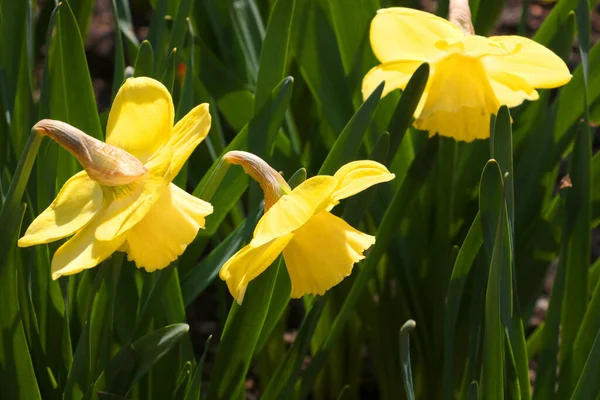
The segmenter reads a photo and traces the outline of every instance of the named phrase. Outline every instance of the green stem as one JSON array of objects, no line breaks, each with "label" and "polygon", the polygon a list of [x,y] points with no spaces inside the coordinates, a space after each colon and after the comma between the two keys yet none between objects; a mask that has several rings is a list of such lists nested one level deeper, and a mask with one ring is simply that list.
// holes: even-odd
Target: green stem
[{"label": "green stem", "polygon": [[42,140],[42,136],[32,130],[16,169],[11,181],[8,193],[0,213],[0,241],[4,242],[4,235],[10,234],[10,229],[8,229],[8,221],[18,214],[17,208],[21,201],[24,192],[37,154]]}]

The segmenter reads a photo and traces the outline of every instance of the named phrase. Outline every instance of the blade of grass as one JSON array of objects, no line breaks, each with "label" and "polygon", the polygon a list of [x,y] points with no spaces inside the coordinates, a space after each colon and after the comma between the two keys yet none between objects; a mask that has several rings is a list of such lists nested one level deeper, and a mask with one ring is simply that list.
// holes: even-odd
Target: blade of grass
[{"label": "blade of grass", "polygon": [[504,399],[504,335],[501,318],[501,277],[503,266],[511,261],[506,257],[504,240],[506,236],[505,225],[506,220],[502,176],[499,166],[495,160],[489,160],[482,174],[480,190],[480,209],[484,246],[491,257],[485,303],[485,325],[483,339],[483,360],[481,374],[481,394],[484,399]]},{"label": "blade of grass", "polygon": [[183,400],[201,400],[202,378],[203,373],[204,369],[204,365],[206,357],[212,337],[212,334],[206,341],[203,353],[186,388],[185,395]]},{"label": "blade of grass", "polygon": [[285,357],[280,366],[270,380],[261,398],[265,400],[282,399],[287,399],[291,398],[294,383],[303,363],[305,355],[309,348],[312,337],[324,307],[326,297],[319,297],[313,302],[309,312],[305,317],[292,345],[286,353]]},{"label": "blade of grass", "polygon": [[256,87],[254,106],[257,111],[268,99],[270,94],[280,81],[284,78],[287,64],[290,39],[290,33],[292,28],[295,0],[277,0],[274,4],[270,16],[261,50]]},{"label": "blade of grass", "polygon": [[19,234],[22,220],[25,210],[25,205],[12,209],[15,222],[10,227],[0,225],[3,238],[1,243],[4,248],[0,262],[0,289],[3,294],[3,303],[0,315],[0,328],[3,334],[2,346],[0,346],[0,365],[2,369],[2,397],[18,399],[25,398],[37,399],[41,398],[23,326],[19,304],[17,282],[17,271],[18,265],[16,261],[17,253],[16,241]]},{"label": "blade of grass", "polygon": [[402,327],[400,331],[400,356],[402,367],[402,373],[406,395],[408,400],[413,400],[415,399],[410,356],[410,332],[415,329],[416,323],[412,320],[408,320]]},{"label": "blade of grass", "polygon": [[[279,269],[276,262],[249,284],[242,305],[233,304],[227,319],[217,354],[208,391],[208,399],[233,399],[241,396],[246,375],[267,315]],[[244,332],[243,337],[238,334]]]},{"label": "blade of grass", "polygon": [[[584,119],[578,130],[569,167],[569,174],[573,186],[566,194],[566,215],[569,232],[567,236],[562,239],[568,241],[564,299],[561,322],[561,338],[560,357],[561,367],[572,349],[586,312],[588,299],[588,276],[591,234],[589,224],[591,217],[591,155],[592,151],[591,138],[589,127],[589,111],[587,106],[588,56],[590,29],[589,8],[588,0],[579,0],[576,19],[577,23],[584,82]],[[576,384],[577,375],[572,375],[572,371],[562,367],[559,394],[571,393]]]},{"label": "blade of grass", "polygon": [[134,65],[134,77],[146,76],[151,77],[153,76],[152,72],[154,64],[154,60],[153,49],[151,44],[148,40],[144,40],[140,45]]},{"label": "blade of grass", "polygon": [[197,296],[203,292],[217,276],[223,264],[241,248],[242,244],[250,237],[255,226],[263,212],[262,206],[253,213],[225,239],[207,256],[198,264],[187,272],[183,277],[181,283],[181,289],[185,305],[189,306]]},{"label": "blade of grass", "polygon": [[355,113],[346,125],[328,154],[319,171],[319,175],[326,174],[332,174],[341,166],[353,159],[358,150],[372,120],[383,90],[384,85],[382,82],[373,92]]},{"label": "blade of grass", "polygon": [[464,286],[472,266],[483,242],[481,227],[480,214],[478,213],[473,221],[456,258],[453,269],[447,294],[446,305],[446,317],[444,341],[444,371],[445,399],[449,399],[452,397],[453,367],[453,353],[455,332]]},{"label": "blade of grass", "polygon": [[125,346],[115,355],[94,385],[94,392],[104,390],[114,395],[121,395],[126,396],[136,382],[150,370],[152,366],[173,348],[186,335],[189,330],[189,325],[181,323],[163,327],[152,332]]}]

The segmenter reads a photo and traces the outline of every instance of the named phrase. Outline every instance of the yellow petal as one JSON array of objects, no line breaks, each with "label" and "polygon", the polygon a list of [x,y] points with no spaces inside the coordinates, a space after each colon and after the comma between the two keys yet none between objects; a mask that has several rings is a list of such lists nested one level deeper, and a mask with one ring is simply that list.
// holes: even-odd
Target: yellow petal
[{"label": "yellow petal", "polygon": [[101,188],[97,183],[90,179],[85,171],[81,171],[68,180],[64,185],[51,205],[38,216],[31,224],[23,237],[18,240],[19,247],[25,247],[54,241],[69,236],[87,224],[101,208],[103,203],[103,196]]},{"label": "yellow petal", "polygon": [[354,195],[376,184],[389,181],[393,179],[395,175],[389,172],[385,166],[375,161],[367,160],[361,160],[348,163],[339,169],[334,175],[338,182],[335,191],[332,195],[332,198],[337,201]]},{"label": "yellow petal", "polygon": [[[550,50],[530,39],[518,36],[497,36],[489,38],[490,42],[496,43],[505,49],[506,55],[492,55],[481,58],[486,71],[491,78],[501,81],[497,76],[506,74],[521,78],[528,85],[534,88],[554,88],[566,84],[572,78],[569,70],[563,60]],[[527,91],[526,85],[522,90]]]},{"label": "yellow petal", "polygon": [[209,112],[209,105],[205,103],[194,108],[176,124],[170,137],[167,145],[173,152],[173,156],[171,162],[171,169],[169,173],[169,180],[172,180],[177,175],[184,164],[198,144],[208,135],[211,124],[211,116]]},{"label": "yellow petal", "polygon": [[408,8],[389,8],[378,10],[377,15],[373,18],[370,29],[370,41],[375,56],[383,63],[400,60],[434,61],[444,54],[435,45],[438,40],[459,40],[465,36],[458,27],[446,20],[429,13]]},{"label": "yellow petal", "polygon": [[220,271],[220,278],[226,282],[231,294],[238,303],[242,303],[246,290],[248,284],[268,268],[272,264],[292,238],[293,234],[289,233],[257,247],[248,245],[241,249],[224,264]]},{"label": "yellow petal", "polygon": [[283,195],[263,216],[259,221],[255,229],[253,238],[250,245],[254,247],[258,247],[273,240],[278,237],[283,236],[294,231],[299,228],[313,216],[327,206],[330,200],[330,196],[337,184],[337,180],[333,177],[329,176],[316,176],[305,181],[297,187],[289,194]]},{"label": "yellow petal", "polygon": [[107,126],[106,143],[122,148],[135,156],[144,163],[161,147],[166,143],[170,136],[174,121],[174,108],[171,96],[165,86],[153,79],[145,77],[127,79],[116,95],[114,102],[110,111]]},{"label": "yellow petal", "polygon": [[430,136],[438,134],[469,142],[475,139],[481,139],[489,137],[489,131],[490,115],[496,113],[500,105],[493,91],[479,58],[467,56],[456,53],[448,56],[438,64],[428,83],[428,91],[427,98],[415,125],[419,129],[429,131]]},{"label": "yellow petal", "polygon": [[79,231],[56,251],[53,257],[51,265],[52,279],[56,279],[61,276],[74,274],[86,269],[92,268],[100,263],[107,258],[113,253],[118,250],[125,240],[125,236],[120,236],[108,241],[99,241],[95,239],[94,233],[99,224],[102,219],[102,211],[83,228]]},{"label": "yellow petal", "polygon": [[492,88],[500,104],[510,107],[515,107],[523,103],[524,100],[534,101],[539,99],[539,95],[537,91],[522,78],[514,75],[507,72],[508,73],[497,73],[489,79]]},{"label": "yellow petal", "polygon": [[125,233],[140,221],[158,200],[170,183],[167,179],[169,170],[169,162],[172,153],[168,149],[164,149],[146,164],[149,172],[133,183],[123,187],[104,187],[104,192],[108,205],[102,221],[95,234],[97,239],[107,241]]},{"label": "yellow petal", "polygon": [[396,89],[404,89],[415,71],[422,63],[421,61],[407,60],[401,60],[384,63],[373,68],[367,73],[363,79],[362,86],[362,95],[364,101],[373,92],[382,81],[385,81],[382,97],[386,96],[387,94]]},{"label": "yellow petal", "polygon": [[189,194],[175,185],[171,183],[165,191],[140,222],[130,229],[127,235],[127,251],[129,261],[135,261],[138,268],[144,268],[149,272],[166,267],[184,252],[188,244],[192,242],[196,236],[199,229],[204,227],[205,217],[212,213],[213,209],[210,204]]},{"label": "yellow petal", "polygon": [[291,297],[298,298],[306,294],[323,294],[329,289],[340,282],[351,273],[354,264],[364,258],[363,252],[375,243],[375,237],[363,233],[355,229],[341,219],[326,211],[322,211],[314,217],[300,229],[295,232],[293,238],[283,251],[286,264],[291,281],[292,289]]}]

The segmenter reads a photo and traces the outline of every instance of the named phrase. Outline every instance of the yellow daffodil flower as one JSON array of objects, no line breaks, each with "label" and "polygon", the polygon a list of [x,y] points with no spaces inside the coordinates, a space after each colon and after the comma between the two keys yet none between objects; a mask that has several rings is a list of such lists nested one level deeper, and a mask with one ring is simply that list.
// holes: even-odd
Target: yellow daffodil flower
[{"label": "yellow daffodil flower", "polygon": [[545,47],[529,39],[518,36],[496,36],[488,38],[470,34],[462,24],[464,31],[451,22],[428,13],[408,8],[389,8],[380,10],[371,22],[370,37],[373,52],[382,64],[371,69],[363,79],[362,92],[365,99],[382,81],[386,81],[383,96],[395,89],[404,89],[415,70],[425,61],[430,65],[430,76],[418,108],[415,113],[415,127],[429,132],[430,136],[438,134],[466,142],[489,137],[490,115],[497,113],[501,104],[512,108],[527,100],[537,100],[539,96],[535,88],[553,88],[566,84],[571,78],[569,71],[562,59]]},{"label": "yellow daffodil flower", "polygon": [[291,297],[298,298],[306,294],[322,294],[340,282],[351,273],[354,264],[364,258],[363,252],[375,243],[375,238],[357,230],[329,211],[342,200],[364,190],[375,184],[391,180],[395,177],[382,165],[373,161],[356,161],[343,166],[332,176],[321,175],[310,178],[292,190],[278,173],[256,156],[245,152],[233,151],[223,157],[231,163],[243,165],[245,171],[260,183],[265,193],[265,213],[256,226],[252,240],[225,263],[220,272],[221,279],[225,281],[233,297],[241,304],[248,284],[263,272],[282,252],[291,281]]},{"label": "yellow daffodil flower", "polygon": [[168,90],[158,81],[148,78],[129,78],[120,89],[109,114],[105,143],[88,136],[74,127],[58,121],[44,120],[33,126],[37,132],[51,137],[77,157],[84,169],[68,180],[50,206],[34,220],[17,244],[22,247],[51,242],[74,235],[54,253],[51,266],[53,279],[94,267],[117,250],[125,251],[138,267],[151,271],[166,267],[180,255],[204,225],[206,216],[213,212],[210,204],[189,194],[171,183],[195,148],[208,134],[211,121],[207,103],[194,108],[174,126],[174,106]]}]

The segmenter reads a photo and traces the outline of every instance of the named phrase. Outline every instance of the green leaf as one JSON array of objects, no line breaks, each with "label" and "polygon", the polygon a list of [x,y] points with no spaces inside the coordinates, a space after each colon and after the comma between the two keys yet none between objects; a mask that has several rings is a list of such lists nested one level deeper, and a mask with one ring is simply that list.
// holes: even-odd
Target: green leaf
[{"label": "green leaf", "polygon": [[556,384],[557,356],[559,349],[558,343],[561,319],[561,311],[565,288],[566,262],[566,257],[568,250],[568,233],[566,222],[563,227],[563,233],[558,266],[552,289],[552,291],[541,337],[541,344],[538,359],[538,367],[536,373],[536,381],[533,398],[535,400],[542,400],[554,396]]},{"label": "green leaf", "polygon": [[15,99],[17,96],[18,79],[20,67],[21,55],[24,49],[25,40],[27,33],[27,24],[28,2],[15,1],[3,1],[0,5],[0,31],[1,37],[11,39],[0,41],[0,86],[2,90],[2,98],[4,111],[8,113],[9,115],[13,113]]},{"label": "green leaf", "polygon": [[112,97],[114,98],[118,90],[125,80],[125,57],[121,32],[120,24],[119,11],[117,5],[117,0],[112,0],[112,7],[115,26],[115,56],[113,74]]},{"label": "green leaf", "polygon": [[415,399],[410,356],[410,332],[415,329],[416,323],[412,320],[408,320],[402,327],[400,331],[400,356],[402,367],[402,375],[407,398],[411,400]]},{"label": "green leaf", "polygon": [[505,347],[506,379],[506,390],[508,398],[515,399],[522,399],[521,392],[522,394],[522,389],[520,387],[519,379],[519,375],[517,369],[517,364],[513,350],[511,345],[511,341],[509,337],[507,332],[505,330]]},{"label": "green leaf", "polygon": [[22,399],[41,399],[29,349],[23,326],[18,296],[17,279],[17,269],[20,263],[16,259],[18,250],[16,243],[25,209],[24,205],[12,210],[15,222],[9,227],[0,225],[2,232],[2,239],[1,244],[3,248],[0,264],[0,290],[3,294],[3,303],[0,315],[0,328],[3,333],[3,342],[0,348],[0,365],[2,372],[2,396],[7,398]]},{"label": "green leaf", "polygon": [[[177,105],[176,121],[178,121],[182,118],[195,106],[194,93],[194,73],[195,69],[194,60],[194,33],[192,25],[188,22],[188,37],[187,50],[186,71],[178,106]],[[185,188],[185,184],[181,187]],[[185,183],[185,180],[181,181]]]},{"label": "green leaf", "polygon": [[444,346],[445,351],[444,360],[444,371],[445,399],[451,399],[453,389],[452,385],[453,371],[453,354],[456,325],[458,319],[463,292],[465,284],[474,262],[483,242],[480,217],[479,212],[474,219],[466,236],[455,261],[448,289],[446,301],[446,314],[445,323]]},{"label": "green leaf", "polygon": [[172,49],[175,48],[181,48],[183,44],[185,36],[185,29],[188,24],[188,18],[190,15],[194,2],[191,0],[179,0],[179,4],[176,15],[174,19],[170,37],[169,44],[168,48]]},{"label": "green leaf", "polygon": [[[567,21],[571,12],[574,11],[577,6],[579,0],[561,0],[552,9],[550,13],[546,18],[533,37],[533,40],[543,45],[547,46],[555,39],[556,35],[560,32],[561,28]],[[594,6],[596,2],[592,2],[589,6],[590,8]]]},{"label": "green leaf", "polygon": [[385,83],[381,83],[360,107],[348,122],[339,136],[322,165],[319,171],[319,175],[329,174],[333,175],[336,170],[354,158],[358,150],[372,120]]},{"label": "green leaf", "polygon": [[[167,29],[165,19],[167,12],[168,0],[157,0],[157,5],[153,11],[147,36],[147,40],[149,41],[154,52],[154,59],[155,63],[153,68],[154,74],[153,76],[160,76],[162,67],[163,69],[166,55],[166,50],[165,46],[166,42]],[[172,47],[167,50],[171,51]]]},{"label": "green leaf", "polygon": [[600,329],[595,338],[592,348],[591,348],[583,370],[580,376],[571,399],[574,400],[580,400],[596,398],[600,392],[600,386],[597,378],[600,373]]},{"label": "green leaf", "polygon": [[[376,187],[357,194],[348,199],[344,208],[342,219],[353,226],[358,226],[367,212],[374,199],[378,189]],[[389,135],[386,131],[376,143],[368,158],[372,160],[384,163],[388,153],[390,140]]]},{"label": "green leaf", "polygon": [[497,161],[503,176],[504,188],[504,193],[506,202],[507,214],[512,228],[514,224],[514,198],[513,175],[513,155],[511,117],[507,106],[502,106],[499,110],[496,119],[491,142],[492,146],[492,157]]},{"label": "green leaf", "polygon": [[[56,32],[51,43],[46,43],[49,47],[48,56],[48,83],[46,96],[48,96],[49,114],[40,116],[44,118],[51,118],[68,123],[80,129],[87,134],[99,139],[103,137],[94,94],[82,40],[75,18],[68,2],[62,2],[57,6],[56,17]],[[55,182],[57,187],[61,187],[70,177],[80,170],[78,163],[67,151],[58,146],[58,159]]]},{"label": "green leaf", "polygon": [[[577,10],[577,22],[584,83],[584,121],[580,124],[569,165],[569,174],[573,187],[566,193],[566,226],[567,234],[562,239],[567,241],[565,288],[561,322],[561,340],[560,355],[561,369],[558,393],[563,396],[574,391],[579,372],[583,369],[583,360],[588,358],[588,351],[592,351],[589,344],[583,348],[574,347],[581,330],[588,305],[588,277],[591,234],[590,230],[591,210],[591,189],[592,185],[591,170],[592,139],[589,127],[589,116],[587,91],[588,85],[588,56],[590,29],[588,0],[579,0]],[[574,360],[574,366],[570,361]]]},{"label": "green leaf", "polygon": [[179,323],[163,327],[152,332],[125,346],[115,355],[94,385],[94,391],[103,390],[112,394],[125,396],[131,389],[133,385],[151,369],[154,364],[164,356],[186,335],[189,330],[189,326],[183,323]]},{"label": "green leaf", "polygon": [[272,296],[263,327],[256,345],[255,352],[257,354],[261,352],[269,339],[276,325],[281,318],[289,302],[291,293],[291,281],[282,255],[277,264],[278,271],[277,278],[275,283]]},{"label": "green leaf", "polygon": [[270,380],[261,398],[267,400],[291,398],[292,394],[293,385],[296,381],[296,377],[301,368],[305,355],[309,349],[310,343],[325,304],[325,297],[318,297],[312,304],[312,306],[305,317],[292,345],[288,350],[283,360]]},{"label": "green leaf", "polygon": [[424,63],[419,66],[410,79],[397,105],[389,125],[389,130],[391,138],[390,150],[388,154],[388,162],[391,162],[404,138],[406,131],[410,126],[415,111],[421,98],[429,77],[430,69],[429,64]]},{"label": "green leaf", "polygon": [[83,44],[74,15],[68,2],[61,2],[57,7],[56,34],[53,41],[49,44],[49,73],[50,113],[49,117],[66,122],[80,129],[86,133],[98,139],[102,139],[103,135],[97,111],[94,93],[87,63]]},{"label": "green leaf", "polygon": [[202,376],[206,357],[212,337],[210,335],[205,344],[204,351],[194,371],[194,373],[187,386],[185,394],[184,400],[201,400]]},{"label": "green leaf", "polygon": [[154,64],[154,59],[152,45],[148,40],[144,40],[141,44],[135,61],[134,68],[134,77],[146,76],[151,77],[153,76],[152,72]]},{"label": "green leaf", "polygon": [[[25,20],[23,24],[27,33],[23,40],[22,49],[19,59],[19,64],[18,75],[13,77],[11,80],[17,80],[17,91],[14,100],[14,107],[12,114],[9,118],[10,124],[10,140],[13,144],[15,154],[19,156],[22,152],[31,127],[35,121],[35,108],[32,93],[33,84],[32,79],[32,70],[34,63],[33,59],[34,57],[30,50],[32,46],[31,42],[32,30],[32,6],[30,2],[23,2],[26,6],[26,13]],[[4,100],[13,101],[13,98]]]},{"label": "green leaf", "polygon": [[[206,229],[199,232],[199,236],[212,236],[227,214],[238,200],[246,188],[248,179],[241,168],[230,168],[224,176],[218,177],[213,177],[222,156],[230,150],[248,150],[249,130],[267,132],[266,141],[272,143],[283,120],[291,95],[293,79],[287,77],[274,90],[270,98],[246,126],[236,136],[229,144],[217,160],[213,164],[196,187],[193,194],[198,197],[206,199],[204,192],[210,182],[215,179],[215,184],[219,186],[219,190],[215,192],[211,200],[215,211],[207,219]],[[220,184],[221,178],[224,183]]]},{"label": "green leaf", "polygon": [[[226,322],[213,369],[208,392],[208,399],[226,399],[239,398],[251,360],[266,319],[279,269],[275,262],[249,284],[242,305],[238,305],[235,301],[232,306]],[[242,336],[238,334],[244,332]]]},{"label": "green leaf", "polygon": [[495,160],[489,160],[482,173],[480,192],[480,209],[484,246],[491,259],[485,301],[485,327],[483,339],[483,362],[481,376],[481,383],[482,397],[488,399],[504,399],[504,334],[501,319],[501,280],[503,267],[511,261],[506,257],[504,240],[506,235],[505,220],[506,221],[502,176],[499,166]]},{"label": "green leaf", "polygon": [[290,34],[292,27],[292,18],[296,0],[276,0],[273,7],[262,46],[258,71],[254,106],[256,111],[267,101],[272,91],[285,76],[286,69],[288,58],[288,52],[290,40]]},{"label": "green leaf", "polygon": [[74,1],[72,0],[68,2],[72,4],[73,13],[76,19],[77,24],[79,27],[81,37],[83,38],[87,37],[88,27],[91,20],[95,1],[93,0],[78,0]]},{"label": "green leaf", "polygon": [[263,212],[263,208],[261,207],[253,213],[225,239],[219,243],[219,245],[197,265],[190,269],[183,277],[181,283],[181,290],[185,305],[189,306],[197,296],[201,294],[214,280],[217,276],[223,264],[239,250],[244,242],[252,235],[252,232]]},{"label": "green leaf", "polygon": [[176,56],[177,50],[176,48],[172,48],[166,61],[166,65],[161,77],[161,81],[169,91],[171,93],[173,93],[174,84],[175,80],[176,62]]},{"label": "green leaf", "polygon": [[89,297],[86,318],[81,334],[77,343],[71,366],[68,375],[63,394],[65,399],[77,399],[88,395],[97,377],[106,366],[109,359],[113,319],[115,293],[121,266],[123,259],[123,254],[116,254],[101,264],[94,278],[94,282],[90,292],[85,294]]},{"label": "green leaf", "polygon": [[[343,0],[328,0],[329,9],[329,13],[336,36],[342,61],[346,75],[349,75],[358,63],[357,61],[361,55],[361,50],[369,45],[369,28],[370,22],[379,7],[379,1],[373,0],[367,0],[358,2],[352,7],[348,7],[348,4]],[[369,60],[374,61],[374,58]]]},{"label": "green leaf", "polygon": [[473,23],[476,34],[483,36],[487,36],[496,25],[497,21],[501,15],[505,4],[503,0],[493,0],[491,1],[477,0],[477,8],[471,7],[473,18]]},{"label": "green leaf", "polygon": [[510,354],[515,365],[518,380],[517,384],[522,398],[529,399],[531,392],[530,388],[529,369],[522,315],[516,290],[516,274],[514,256],[514,209],[513,148],[511,120],[510,112],[506,106],[502,106],[498,112],[491,135],[492,147],[492,157],[496,159],[503,175],[505,204],[508,222],[507,239],[504,244],[510,257],[510,267],[503,271],[503,280],[502,296],[503,308],[507,311],[503,317],[503,321],[507,328],[510,345]]},{"label": "green leaf", "polygon": [[336,133],[342,131],[346,122],[352,117],[353,109],[349,88],[344,78],[345,74],[334,32],[318,1],[311,2],[299,2],[295,13],[293,42],[295,47],[295,58],[300,66],[300,71],[318,106],[322,108],[324,117]]},{"label": "green leaf", "polygon": [[[0,254],[2,258],[8,253],[10,241],[10,237],[15,231],[19,231],[18,226],[20,226],[19,216],[18,212],[29,177],[43,137],[39,135],[34,131],[32,131],[23,152],[11,181],[9,189],[0,212]],[[1,257],[0,259],[0,265],[4,264]]]}]

